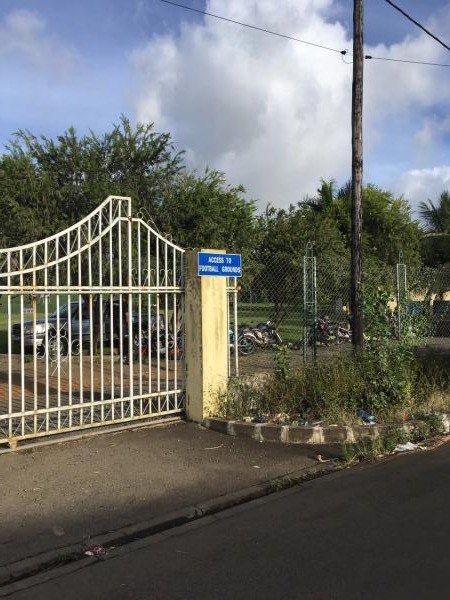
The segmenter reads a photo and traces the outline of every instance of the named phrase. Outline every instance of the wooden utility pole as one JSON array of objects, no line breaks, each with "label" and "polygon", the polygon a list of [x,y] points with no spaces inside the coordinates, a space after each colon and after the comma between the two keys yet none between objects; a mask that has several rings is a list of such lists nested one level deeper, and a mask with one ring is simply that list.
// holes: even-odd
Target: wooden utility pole
[{"label": "wooden utility pole", "polygon": [[362,195],[363,161],[362,124],[363,90],[363,66],[364,62],[363,47],[363,0],[354,0],[353,23],[353,72],[352,95],[352,240],[351,263],[351,307],[353,320],[352,325],[353,329],[352,340],[355,347],[361,347],[363,343],[363,317],[362,294],[362,259],[361,252],[362,230]]}]

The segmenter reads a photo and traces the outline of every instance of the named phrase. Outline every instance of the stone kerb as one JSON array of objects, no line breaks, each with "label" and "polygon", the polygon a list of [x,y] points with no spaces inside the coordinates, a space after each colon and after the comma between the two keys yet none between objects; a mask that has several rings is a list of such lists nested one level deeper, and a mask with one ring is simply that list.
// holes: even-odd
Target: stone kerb
[{"label": "stone kerb", "polygon": [[[390,427],[389,425],[324,426],[320,425],[310,426],[299,426],[279,425],[271,423],[249,423],[210,417],[203,420],[202,424],[206,427],[227,435],[250,438],[262,442],[273,442],[295,444],[328,444],[348,442],[352,443],[367,438],[373,439],[379,437],[381,433]],[[395,426],[410,432],[414,426],[414,421]],[[447,434],[449,431],[449,415],[443,415],[443,421]]]}]

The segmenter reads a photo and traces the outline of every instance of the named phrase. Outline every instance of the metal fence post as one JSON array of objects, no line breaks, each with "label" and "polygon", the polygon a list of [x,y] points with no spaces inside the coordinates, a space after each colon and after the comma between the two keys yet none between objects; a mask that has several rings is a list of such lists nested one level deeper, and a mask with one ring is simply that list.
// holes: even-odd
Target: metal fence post
[{"label": "metal fence post", "polygon": [[407,269],[402,252],[400,252],[396,269],[397,305],[397,331],[398,339],[401,339],[404,332],[404,325],[407,308]]},{"label": "metal fence post", "polygon": [[[316,267],[316,258],[314,254],[312,242],[308,242],[306,246],[305,253],[303,260],[303,354],[303,360],[306,364],[309,356],[314,362],[316,359],[316,332],[317,310],[317,290]],[[308,353],[308,347],[312,349]]]}]

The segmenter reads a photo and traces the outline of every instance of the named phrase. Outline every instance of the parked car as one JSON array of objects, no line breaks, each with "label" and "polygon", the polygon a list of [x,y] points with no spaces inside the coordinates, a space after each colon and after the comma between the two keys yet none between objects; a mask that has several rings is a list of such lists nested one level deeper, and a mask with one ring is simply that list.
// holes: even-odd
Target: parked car
[{"label": "parked car", "polygon": [[[59,309],[46,318],[40,318],[35,321],[29,320],[12,325],[12,341],[14,350],[20,351],[22,338],[25,352],[32,352],[35,346],[38,354],[43,356],[47,349],[50,356],[57,356],[59,344],[59,353],[64,356],[69,350],[69,339],[72,354],[78,354],[80,350],[80,339],[84,348],[89,345],[93,329],[89,315],[89,306],[85,303],[81,302],[81,321],[80,317],[80,304],[77,300],[67,304],[62,304]],[[103,306],[103,343],[111,345],[111,313],[109,301],[104,301]],[[120,331],[120,312],[119,301],[114,301],[113,309],[112,340],[114,345],[118,344]],[[141,330],[148,331],[148,315],[143,311],[141,315]],[[139,322],[139,313],[132,312],[133,323],[136,333]],[[156,329],[158,319],[155,315],[151,320],[151,330]],[[159,315],[159,329],[164,330],[164,317]],[[125,339],[128,331],[124,326],[122,333]]]}]

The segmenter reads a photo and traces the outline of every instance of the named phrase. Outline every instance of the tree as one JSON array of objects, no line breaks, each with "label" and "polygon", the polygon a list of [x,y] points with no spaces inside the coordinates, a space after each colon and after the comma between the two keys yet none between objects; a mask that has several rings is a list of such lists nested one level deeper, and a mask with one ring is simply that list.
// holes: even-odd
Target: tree
[{"label": "tree", "polygon": [[348,295],[342,285],[348,275],[349,255],[335,222],[325,212],[318,212],[303,202],[296,206],[292,205],[287,209],[277,209],[269,205],[260,217],[260,240],[255,249],[252,278],[243,277],[243,295],[249,296],[250,288],[254,298],[259,302],[271,303],[272,310],[271,318],[279,324],[289,312],[300,317],[303,294],[303,258],[307,242],[312,241],[318,261],[318,285],[319,305],[326,306],[326,310],[330,313],[328,300],[330,289],[336,297],[344,298]]},{"label": "tree", "polygon": [[[364,213],[363,232],[363,238],[364,270],[367,266],[367,259],[392,266],[397,263],[399,252],[403,253],[406,262],[412,266],[418,266],[420,262],[420,241],[421,235],[419,226],[412,218],[411,209],[408,203],[403,197],[395,198],[391,192],[383,190],[371,183],[363,187],[362,204]],[[347,184],[338,191],[336,199],[330,207],[329,216],[335,219],[348,248],[351,240],[351,228],[350,213],[351,201],[350,186]]]},{"label": "tree", "polygon": [[304,205],[310,207],[314,212],[321,213],[325,212],[332,204],[336,197],[336,183],[334,179],[326,180],[321,178],[321,185],[317,192],[317,196],[312,198],[306,197],[303,202]]},{"label": "tree", "polygon": [[418,206],[419,210],[419,214],[425,223],[425,231],[428,233],[450,233],[450,194],[447,189],[440,194],[438,203],[436,206],[430,198],[425,202],[420,202]]},{"label": "tree", "polygon": [[50,235],[76,222],[89,213],[109,195],[132,196],[135,209],[144,207],[156,221],[163,210],[164,194],[168,181],[183,169],[182,154],[175,151],[169,133],[155,133],[153,123],[138,123],[134,128],[127,118],[122,116],[119,124],[114,126],[111,132],[98,136],[92,132],[79,138],[74,128],[69,129],[54,140],[43,136],[39,138],[27,131],[17,131],[7,148],[8,152],[0,158],[0,208],[5,218],[1,232],[1,245],[18,245]]},{"label": "tree", "polygon": [[244,198],[245,189],[241,186],[234,187],[227,184],[223,173],[207,169],[202,177],[187,173],[180,173],[171,179],[170,184],[165,191],[163,207],[158,222],[161,231],[169,233],[178,245],[185,247],[209,247],[247,254],[254,245],[256,233],[255,203]]},{"label": "tree", "polygon": [[422,239],[422,255],[424,263],[428,266],[433,267],[438,267],[450,262],[450,193],[446,190],[441,193],[439,199],[437,206],[429,199],[425,202],[420,202],[418,207],[420,216],[425,224],[425,234]]}]

